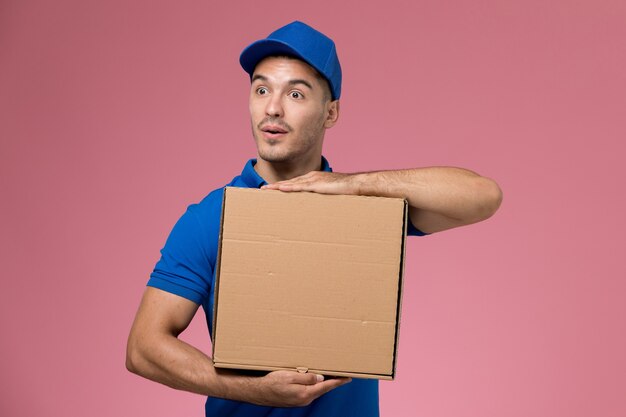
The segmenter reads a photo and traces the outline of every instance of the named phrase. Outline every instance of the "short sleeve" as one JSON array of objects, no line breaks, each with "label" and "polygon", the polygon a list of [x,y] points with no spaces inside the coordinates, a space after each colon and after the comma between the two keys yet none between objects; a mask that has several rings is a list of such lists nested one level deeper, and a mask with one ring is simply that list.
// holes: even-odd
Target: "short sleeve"
[{"label": "short sleeve", "polygon": [[191,205],[178,221],[171,232],[161,253],[161,257],[151,274],[147,285],[184,297],[198,304],[202,304],[209,295],[210,291],[213,272],[213,266],[209,259],[208,252],[209,237],[207,228],[199,219],[196,209],[197,205]]},{"label": "short sleeve", "polygon": [[407,227],[407,235],[410,236],[425,236],[429,234],[423,232],[415,227],[408,216],[407,217],[408,222]]}]

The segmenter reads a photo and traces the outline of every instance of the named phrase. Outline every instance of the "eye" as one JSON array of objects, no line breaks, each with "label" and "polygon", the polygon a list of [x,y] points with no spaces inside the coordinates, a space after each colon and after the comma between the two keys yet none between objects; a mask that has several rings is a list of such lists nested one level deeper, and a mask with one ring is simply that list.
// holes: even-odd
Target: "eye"
[{"label": "eye", "polygon": [[263,87],[260,87],[256,89],[256,93],[259,95],[264,95],[268,93],[268,92],[267,88]]},{"label": "eye", "polygon": [[289,96],[294,99],[301,99],[305,97],[300,93],[301,92],[296,91],[293,91],[289,93]]}]

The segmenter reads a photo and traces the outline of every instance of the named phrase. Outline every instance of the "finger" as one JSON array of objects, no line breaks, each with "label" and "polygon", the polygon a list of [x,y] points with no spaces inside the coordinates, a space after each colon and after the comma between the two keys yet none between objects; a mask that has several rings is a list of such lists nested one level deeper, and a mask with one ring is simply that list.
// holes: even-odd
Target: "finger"
[{"label": "finger", "polygon": [[291,184],[281,184],[278,189],[282,191],[300,191],[304,190],[304,187],[303,186],[298,184],[294,184],[290,183]]},{"label": "finger", "polygon": [[314,385],[320,383],[324,380],[324,376],[319,374],[311,373],[296,373],[293,379],[293,383],[297,384],[306,385]]},{"label": "finger", "polygon": [[261,188],[266,189],[278,189],[286,185],[291,185],[293,182],[290,180],[284,180],[286,181],[281,181],[261,186]]},{"label": "finger", "polygon": [[311,394],[315,396],[316,398],[332,390],[348,383],[353,380],[350,378],[335,378],[333,379],[329,379],[314,385],[307,387],[307,390],[310,390]]},{"label": "finger", "polygon": [[284,191],[304,191],[308,190],[310,191],[306,185],[302,184],[289,183],[285,183],[283,184],[277,184],[275,189],[277,190]]},{"label": "finger", "polygon": [[271,183],[273,184],[268,184],[261,186],[261,189],[278,189],[280,185],[280,183]]}]

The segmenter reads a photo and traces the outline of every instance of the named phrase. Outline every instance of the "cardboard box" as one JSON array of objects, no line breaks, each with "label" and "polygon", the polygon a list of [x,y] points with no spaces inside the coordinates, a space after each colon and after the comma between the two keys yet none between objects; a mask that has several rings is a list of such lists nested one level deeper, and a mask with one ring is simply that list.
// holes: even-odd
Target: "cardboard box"
[{"label": "cardboard box", "polygon": [[406,236],[407,204],[405,200],[379,197],[325,195],[305,192],[287,192],[227,187],[224,194],[215,297],[213,344],[213,360],[216,367],[255,370],[269,370],[285,369],[361,378],[393,379],[395,374],[401,304],[404,249]]}]

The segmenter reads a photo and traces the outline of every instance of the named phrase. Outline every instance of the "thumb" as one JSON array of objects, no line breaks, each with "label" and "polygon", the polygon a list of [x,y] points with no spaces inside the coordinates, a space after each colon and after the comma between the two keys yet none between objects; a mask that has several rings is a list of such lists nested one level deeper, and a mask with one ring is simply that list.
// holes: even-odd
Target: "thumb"
[{"label": "thumb", "polygon": [[298,384],[307,385],[314,385],[320,382],[324,381],[324,376],[320,374],[308,373],[301,373],[303,374],[298,374],[298,375],[294,382]]}]

